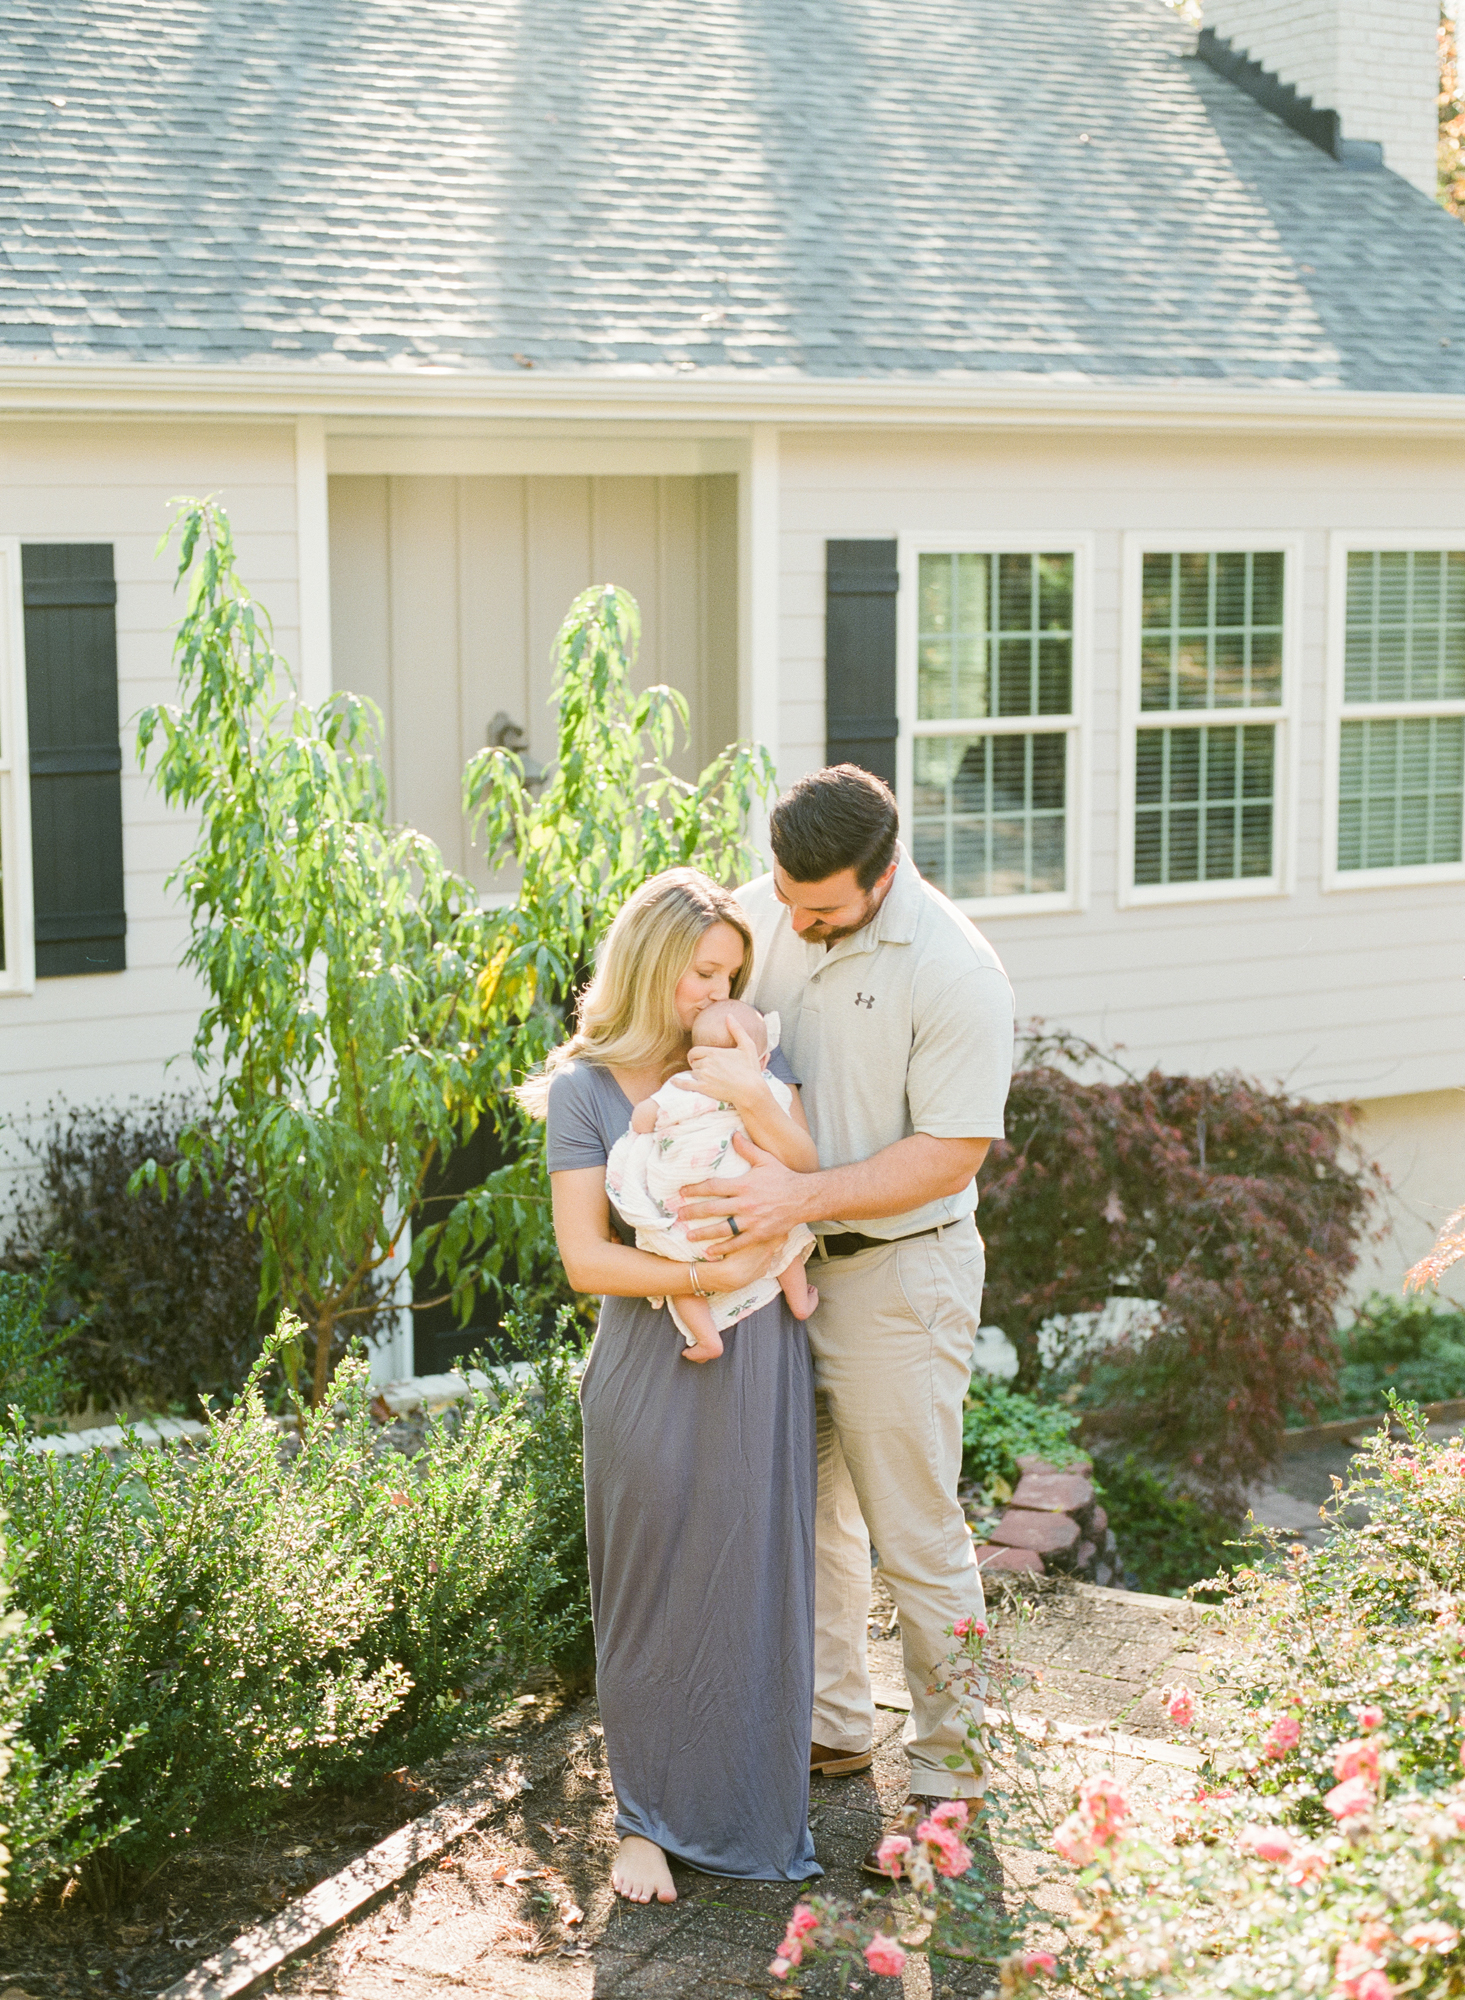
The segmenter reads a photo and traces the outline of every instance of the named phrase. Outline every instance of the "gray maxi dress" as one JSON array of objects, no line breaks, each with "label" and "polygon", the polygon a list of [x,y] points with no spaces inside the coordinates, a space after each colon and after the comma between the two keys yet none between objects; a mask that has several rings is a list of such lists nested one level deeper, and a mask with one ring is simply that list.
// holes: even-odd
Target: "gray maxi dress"
[{"label": "gray maxi dress", "polygon": [[[812,1363],[806,1335],[781,1296],[723,1333],[724,1355],[704,1365],[682,1361],[683,1341],[668,1312],[640,1299],[605,1297],[582,1387],[587,1534],[600,1709],[621,1834],[642,1835],[703,1872],[731,1877],[801,1881],[820,1874],[808,1827],[808,1754],[812,1711],[816,1448]],[[578,1062],[555,1075],[548,1102],[548,1170],[601,1168],[629,1122],[631,1105],[606,1069]],[[627,1242],[634,1238],[612,1210],[613,1225]],[[777,1073],[794,1080],[776,1052]]]}]

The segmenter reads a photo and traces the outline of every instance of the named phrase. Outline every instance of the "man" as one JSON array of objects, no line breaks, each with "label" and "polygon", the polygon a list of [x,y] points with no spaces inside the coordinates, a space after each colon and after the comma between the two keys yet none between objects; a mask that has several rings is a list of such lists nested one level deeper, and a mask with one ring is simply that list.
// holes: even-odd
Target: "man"
[{"label": "man", "polygon": [[984,1271],[974,1175],[1002,1126],[1014,1048],[1014,997],[998,957],[979,932],[919,874],[897,838],[897,811],[885,785],[859,768],[841,764],[803,779],[772,808],[773,873],[738,891],[757,942],[750,1000],[781,1015],[783,1046],[798,1078],[821,1166],[800,1176],[739,1138],[753,1169],[732,1188],[704,1182],[682,1216],[707,1243],[782,1239],[798,1221],[812,1224],[821,1241],[809,1264],[821,1301],[808,1325],[820,1402],[815,1694],[810,1769],[833,1776],[869,1767],[875,1721],[866,1650],[872,1539],[898,1612],[912,1709],[904,1736],[911,1767],[910,1819],[932,1798],[972,1795],[977,1781],[944,1761],[965,1748],[952,1700],[928,1691],[957,1619],[983,1610],[980,1570],[957,1497],[963,1401],[968,1387]]}]

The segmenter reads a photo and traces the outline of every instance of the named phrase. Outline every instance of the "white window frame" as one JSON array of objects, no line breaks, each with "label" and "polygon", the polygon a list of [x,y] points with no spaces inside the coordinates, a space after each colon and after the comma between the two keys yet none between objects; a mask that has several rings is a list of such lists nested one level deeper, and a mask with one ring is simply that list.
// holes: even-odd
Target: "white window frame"
[{"label": "white window frame", "polygon": [[[1295,719],[1300,685],[1304,537],[1300,534],[1218,530],[1132,530],[1123,536],[1121,594],[1119,855],[1118,908],[1278,897],[1292,893],[1296,875],[1296,858],[1299,730]],[[1170,710],[1141,709],[1142,571],[1145,554],[1173,553],[1283,553],[1282,701],[1269,707]],[[1275,727],[1273,818],[1273,872],[1268,876],[1205,882],[1140,885],[1135,884],[1137,735],[1141,729],[1206,725],[1228,727],[1263,724]]]},{"label": "white window frame", "polygon": [[33,994],[35,983],[33,893],[23,601],[20,544],[18,537],[0,537],[0,868],[3,887],[4,967],[0,972],[0,994]]},{"label": "white window frame", "polygon": [[[914,742],[917,736],[1063,734],[1065,738],[1065,889],[1056,892],[958,899],[955,905],[969,917],[1012,918],[1085,909],[1088,901],[1089,700],[1092,676],[1092,588],[1094,535],[1086,533],[996,532],[972,529],[957,531],[906,531],[898,535],[897,657],[896,698],[899,731],[896,744],[897,800],[903,841],[912,849]],[[940,718],[927,722],[917,720],[917,667],[919,619],[919,560],[923,554],[1070,555],[1074,563],[1070,710],[1067,717]]]},{"label": "white window frame", "polygon": [[1417,864],[1395,868],[1340,870],[1337,862],[1341,780],[1341,726],[1345,720],[1391,720],[1462,714],[1465,703],[1458,700],[1409,702],[1347,703],[1344,698],[1348,557],[1351,552],[1465,551],[1465,533],[1426,528],[1412,531],[1334,531],[1329,538],[1325,724],[1326,728],[1322,889],[1333,892],[1465,881],[1465,844],[1460,862]]}]

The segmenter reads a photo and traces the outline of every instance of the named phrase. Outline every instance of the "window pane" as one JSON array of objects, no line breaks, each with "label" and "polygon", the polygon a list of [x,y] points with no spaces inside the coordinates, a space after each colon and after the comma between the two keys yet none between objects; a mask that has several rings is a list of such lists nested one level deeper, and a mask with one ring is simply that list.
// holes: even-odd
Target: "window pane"
[{"label": "window pane", "polygon": [[1458,862],[1462,857],[1462,808],[1465,804],[1465,717],[1446,717],[1345,721],[1341,728],[1338,863],[1340,871]]},{"label": "window pane", "polygon": [[1265,877],[1272,875],[1275,728],[1270,725],[1201,726],[1140,730],[1137,739],[1135,818],[1135,881],[1138,886]]},{"label": "window pane", "polygon": [[1066,738],[1063,732],[994,736],[920,737],[914,742],[913,855],[922,873],[950,896],[959,899],[1061,892],[1066,886]]},{"label": "window pane", "polygon": [[1355,551],[1349,552],[1344,687],[1349,703],[1465,699],[1465,552]]},{"label": "window pane", "polygon": [[991,715],[1069,714],[1072,701],[1073,558],[1068,555],[929,553],[920,556],[918,595],[917,719],[975,719]]},{"label": "window pane", "polygon": [[1285,558],[1280,551],[1147,554],[1143,563],[1140,707],[1145,711],[1276,705],[1280,700]]},{"label": "window pane", "polygon": [[922,555],[919,564],[919,627],[917,653],[917,707],[919,718],[974,717],[989,714],[987,641],[991,563],[986,556],[962,553],[947,555]]}]

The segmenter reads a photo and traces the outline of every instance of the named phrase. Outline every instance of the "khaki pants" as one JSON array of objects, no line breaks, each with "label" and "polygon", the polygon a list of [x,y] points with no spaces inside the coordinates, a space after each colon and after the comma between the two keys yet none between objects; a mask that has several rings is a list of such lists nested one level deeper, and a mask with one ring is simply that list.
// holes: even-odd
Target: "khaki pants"
[{"label": "khaki pants", "polygon": [[927,1690],[954,1643],[945,1632],[964,1614],[984,1615],[984,1598],[972,1538],[956,1497],[961,1455],[962,1405],[969,1383],[984,1273],[984,1251],[973,1218],[931,1236],[826,1261],[815,1252],[807,1269],[820,1294],[820,1306],[807,1324],[815,1360],[819,1433],[814,1741],[850,1754],[870,1746],[875,1724],[867,1657],[872,1540],[898,1613],[912,1710],[904,1731],[913,1791],[934,1796],[970,1796],[979,1788],[969,1772],[955,1772],[942,1761],[965,1748],[952,1701]]}]

